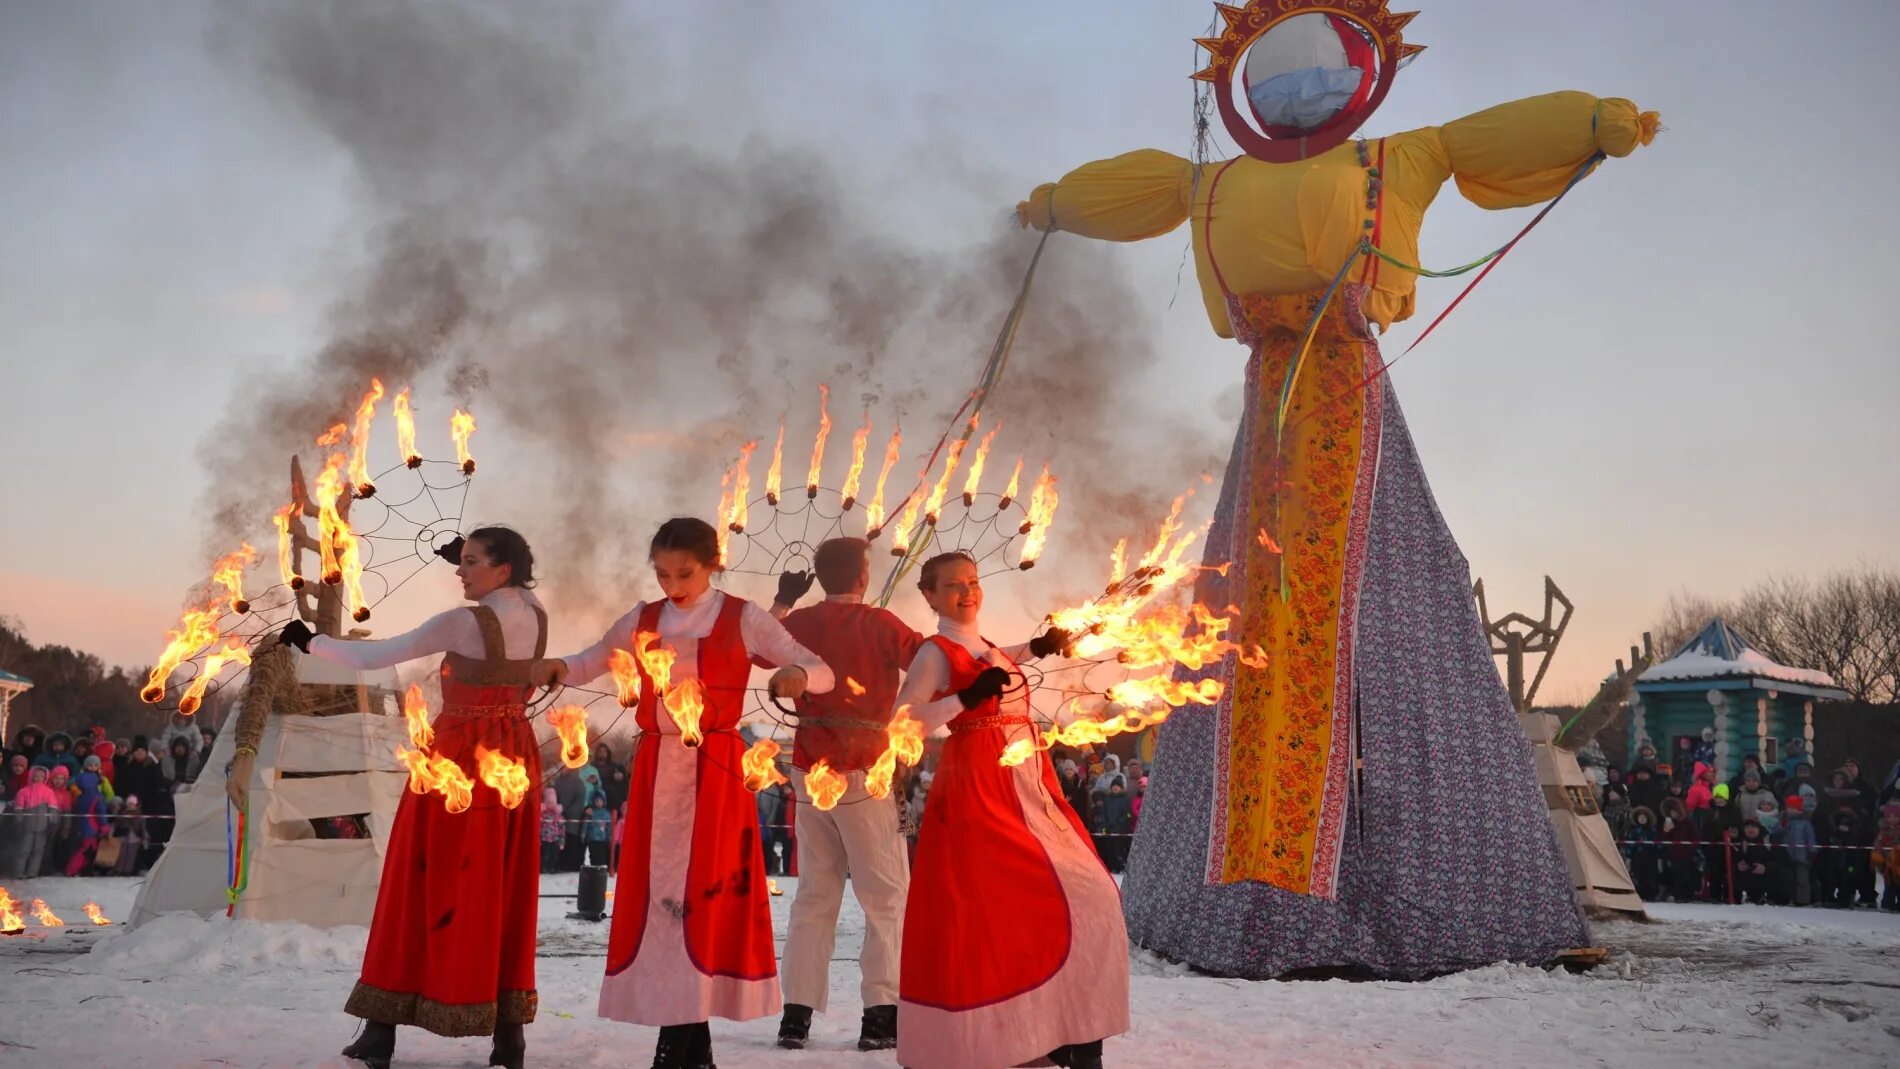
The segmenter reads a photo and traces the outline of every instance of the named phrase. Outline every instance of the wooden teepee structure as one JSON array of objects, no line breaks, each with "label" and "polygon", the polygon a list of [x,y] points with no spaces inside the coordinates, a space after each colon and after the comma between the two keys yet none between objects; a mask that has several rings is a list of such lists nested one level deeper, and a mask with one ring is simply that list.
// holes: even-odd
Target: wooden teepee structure
[{"label": "wooden teepee structure", "polygon": [[[1595,733],[1578,731],[1587,722],[1601,723],[1626,701],[1631,686],[1649,664],[1648,656],[1632,649],[1632,668],[1618,662],[1616,675],[1606,681],[1582,713],[1563,726],[1555,715],[1534,711],[1532,702],[1572,615],[1573,607],[1549,576],[1545,576],[1545,606],[1540,620],[1513,612],[1493,621],[1489,613],[1481,580],[1474,584],[1474,593],[1494,654],[1504,658],[1507,686],[1525,732],[1533,745],[1535,763],[1557,839],[1564,851],[1579,904],[1592,914],[1612,913],[1647,916],[1597,800],[1596,785],[1583,774],[1571,747],[1586,742]],[[1526,656],[1539,656],[1535,675],[1526,683]]]}]

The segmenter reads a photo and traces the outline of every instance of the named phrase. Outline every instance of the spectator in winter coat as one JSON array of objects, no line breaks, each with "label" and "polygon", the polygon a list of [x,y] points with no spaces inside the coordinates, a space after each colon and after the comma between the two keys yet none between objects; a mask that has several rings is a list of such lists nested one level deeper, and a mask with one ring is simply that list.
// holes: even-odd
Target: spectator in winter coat
[{"label": "spectator in winter coat", "polygon": [[541,853],[541,872],[546,873],[557,871],[560,859],[560,854],[565,835],[564,821],[555,788],[547,787],[544,791],[540,831]]},{"label": "spectator in winter coat", "polygon": [[1805,811],[1805,805],[1800,795],[1791,793],[1785,801],[1783,828],[1781,838],[1787,864],[1790,898],[1795,906],[1810,906],[1814,899],[1814,869],[1819,853],[1816,833]]},{"label": "spectator in winter coat", "polygon": [[1789,778],[1785,783],[1782,794],[1794,793],[1802,796],[1804,811],[1812,817],[1818,811],[1820,796],[1813,781],[1813,768],[1808,763],[1802,761],[1795,764]]},{"label": "spectator in winter coat", "polygon": [[1629,799],[1629,786],[1621,769],[1611,766],[1606,768],[1606,781],[1600,793],[1600,806],[1606,805],[1611,795],[1620,795],[1627,803]]},{"label": "spectator in winter coat", "polygon": [[556,779],[555,784],[564,820],[564,842],[559,867],[561,871],[576,871],[583,860],[584,844],[580,820],[591,790],[584,778],[586,774],[595,772],[591,765],[585,765],[578,769],[570,769]]},{"label": "spectator in winter coat", "polygon": [[93,754],[101,760],[100,772],[109,787],[116,787],[117,757],[119,752],[116,744],[109,740],[99,739],[94,743]]},{"label": "spectator in winter coat", "polygon": [[1661,896],[1662,862],[1655,813],[1646,807],[1634,807],[1631,812],[1629,829],[1626,838],[1625,856],[1637,894],[1645,901],[1655,901]]},{"label": "spectator in winter coat", "polygon": [[82,769],[78,760],[71,752],[72,737],[63,732],[56,732],[46,738],[45,747],[34,761],[34,766],[47,768],[64,767],[70,777]]},{"label": "spectator in winter coat", "polygon": [[1757,811],[1751,816],[1762,825],[1765,834],[1772,839],[1780,832],[1782,820],[1780,807],[1773,798],[1767,798],[1759,801]]},{"label": "spectator in winter coat", "polygon": [[172,749],[172,742],[177,739],[184,739],[190,754],[197,755],[203,747],[202,736],[192,717],[174,712],[159,740],[159,752],[168,755]]},{"label": "spectator in winter coat", "polygon": [[22,726],[15,734],[14,751],[26,755],[30,766],[35,763],[44,746],[45,732],[37,725],[29,724]]},{"label": "spectator in winter coat", "polygon": [[122,807],[113,822],[112,835],[121,841],[119,855],[113,871],[114,875],[135,875],[141,871],[141,859],[147,836],[142,809],[137,795],[125,795]]},{"label": "spectator in winter coat", "polygon": [[1671,894],[1676,902],[1694,901],[1700,891],[1702,882],[1699,840],[1694,824],[1688,817],[1682,802],[1675,798],[1665,799],[1663,837],[1668,842],[1667,855]]},{"label": "spectator in winter coat", "polygon": [[[1701,733],[1700,739],[1694,746],[1689,758],[1689,768],[1693,769],[1694,764],[1704,764],[1713,768],[1716,760],[1715,733],[1713,727],[1704,727]],[[1677,766],[1675,779],[1678,783],[1683,782],[1684,767]]]},{"label": "spectator in winter coat", "polygon": [[1774,794],[1763,785],[1759,771],[1744,772],[1741,790],[1733,793],[1732,799],[1744,820],[1754,817],[1760,807],[1760,803],[1765,799],[1772,804],[1775,798]]},{"label": "spectator in winter coat", "polygon": [[96,771],[87,770],[74,780],[79,792],[72,806],[70,827],[74,845],[64,870],[67,876],[77,876],[90,865],[99,843],[110,831],[110,823],[106,801],[102,792],[102,779]]},{"label": "spectator in winter coat", "polygon": [[1714,770],[1710,765],[1698,763],[1694,768],[1693,781],[1685,795],[1685,807],[1692,817],[1710,807],[1714,782]]},{"label": "spectator in winter coat", "polygon": [[1616,783],[1606,787],[1601,805],[1601,812],[1610,830],[1613,840],[1620,841],[1627,837],[1630,827],[1633,809],[1628,800],[1627,791],[1616,791]]},{"label": "spectator in winter coat", "polygon": [[606,809],[604,797],[598,799],[599,805],[588,805],[583,812],[583,835],[586,846],[586,865],[605,868],[609,861],[608,857],[612,827],[611,811]]},{"label": "spectator in winter coat", "polygon": [[756,792],[757,810],[766,875],[773,876],[786,874],[785,867],[790,855],[789,842],[782,857],[778,848],[785,839],[783,826],[786,822],[785,802],[786,797],[781,784],[774,784]]},{"label": "spectator in winter coat", "polygon": [[1795,778],[1798,766],[1805,764],[1812,766],[1812,760],[1807,751],[1805,739],[1798,737],[1785,740],[1781,765],[1785,777]]},{"label": "spectator in winter coat", "polygon": [[125,757],[118,762],[118,774],[114,781],[115,788],[122,794],[137,795],[148,805],[161,794],[169,794],[169,784],[164,778],[160,765],[147,748],[145,736],[138,736],[132,742]]},{"label": "spectator in winter coat", "polygon": [[1880,877],[1883,883],[1881,909],[1888,911],[1900,911],[1900,803],[1889,803],[1881,807],[1881,815],[1870,855],[1870,866]]},{"label": "spectator in winter coat", "polygon": [[1711,808],[1703,814],[1700,830],[1704,843],[1703,851],[1711,901],[1731,902],[1730,875],[1736,864],[1735,852],[1741,839],[1742,816],[1730,799],[1728,784],[1716,784],[1711,792]]},{"label": "spectator in winter coat", "polygon": [[1648,767],[1655,774],[1658,764],[1657,751],[1653,745],[1645,741],[1639,746],[1636,759],[1632,765],[1631,772],[1632,776],[1637,768]]},{"label": "spectator in winter coat", "polygon": [[1763,826],[1758,820],[1751,818],[1743,823],[1743,836],[1736,867],[1740,895],[1750,904],[1763,905],[1768,903],[1770,890],[1778,885],[1780,879],[1779,860]]},{"label": "spectator in winter coat", "polygon": [[52,843],[62,816],[60,804],[51,786],[48,771],[43,766],[30,769],[28,785],[15,796],[11,804],[13,815],[7,818],[20,826],[9,875],[27,879],[35,878],[45,871]]},{"label": "spectator in winter coat", "polygon": [[1854,792],[1853,804],[1865,825],[1875,818],[1877,793],[1863,775],[1857,761],[1850,757],[1843,762],[1841,771],[1845,774],[1848,789]]},{"label": "spectator in winter coat", "polygon": [[1110,782],[1108,790],[1102,797],[1097,819],[1098,850],[1110,872],[1123,872],[1128,850],[1128,836],[1132,827],[1131,799],[1127,796],[1125,776],[1117,775]]},{"label": "spectator in winter coat", "polygon": [[0,797],[9,800],[28,784],[31,760],[25,753],[14,753],[8,760],[7,772],[4,785],[0,787]]},{"label": "spectator in winter coat", "polygon": [[1767,774],[1763,769],[1759,756],[1753,752],[1744,756],[1741,770],[1728,781],[1732,792],[1739,793],[1744,787],[1746,778],[1750,773],[1754,774],[1758,783],[1766,784],[1768,780]]},{"label": "spectator in winter coat", "polygon": [[82,771],[92,773],[100,777],[100,790],[108,805],[116,800],[117,794],[114,789],[112,782],[105,774],[103,759],[95,753],[85,757],[82,762]]},{"label": "spectator in winter coat", "polygon": [[1633,808],[1649,808],[1653,813],[1659,813],[1662,801],[1666,794],[1665,786],[1655,774],[1653,767],[1639,763],[1631,770],[1630,799]]},{"label": "spectator in winter coat", "polygon": [[1862,877],[1870,871],[1867,846],[1858,814],[1850,805],[1835,807],[1827,822],[1828,849],[1822,851],[1823,903],[1838,908],[1852,908],[1862,885]]},{"label": "spectator in winter coat", "polygon": [[194,783],[200,772],[202,763],[198,754],[183,736],[171,735],[167,744],[167,752],[160,764],[161,773],[170,786],[172,794],[184,793]]}]

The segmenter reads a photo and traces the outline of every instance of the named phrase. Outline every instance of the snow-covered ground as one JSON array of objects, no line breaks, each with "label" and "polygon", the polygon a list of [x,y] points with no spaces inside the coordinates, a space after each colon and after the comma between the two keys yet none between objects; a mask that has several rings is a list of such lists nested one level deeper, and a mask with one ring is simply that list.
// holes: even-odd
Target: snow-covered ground
[{"label": "snow-covered ground", "polygon": [[[1132,988],[1134,1032],[1108,1042],[1108,1063],[1114,1067],[1405,1066],[1670,1064],[1734,1069],[1900,1065],[1900,915],[1765,907],[1657,906],[1654,924],[1612,922],[1598,926],[1598,941],[1612,950],[1611,963],[1584,975],[1504,964],[1422,983],[1248,982],[1206,978],[1137,953]],[[136,932],[86,927],[82,905],[95,899],[111,917],[128,915],[138,884],[130,879],[48,879],[7,884],[16,897],[43,898],[70,926],[0,939],[0,1066],[100,1065],[126,1069],[215,1066],[350,1068],[336,1053],[356,1029],[340,1008],[354,977],[365,933],[169,916]],[[542,899],[540,962],[541,1017],[529,1030],[529,1065],[629,1069],[649,1062],[655,1031],[598,1020],[593,1012],[607,926],[565,919],[571,898]],[[714,1022],[715,1054],[722,1069],[895,1066],[892,1055],[856,1052],[858,914],[848,895],[833,975],[833,1014],[817,1019],[812,1049],[787,1053],[772,1046],[777,1021]],[[482,1066],[486,1040],[448,1040],[403,1030],[396,1064],[424,1069]],[[544,877],[545,895],[572,894],[574,876]],[[773,903],[781,934],[796,880],[781,880],[787,894]]]}]

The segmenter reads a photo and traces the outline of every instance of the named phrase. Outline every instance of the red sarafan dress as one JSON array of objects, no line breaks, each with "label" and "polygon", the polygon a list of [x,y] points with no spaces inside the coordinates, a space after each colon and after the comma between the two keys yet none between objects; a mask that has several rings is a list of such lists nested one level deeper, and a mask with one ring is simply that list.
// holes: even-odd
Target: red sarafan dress
[{"label": "red sarafan dress", "polygon": [[1046,751],[1013,768],[998,763],[1010,742],[1034,737],[1027,698],[1020,690],[964,711],[954,695],[992,665],[1020,674],[1013,659],[973,634],[962,637],[948,621],[912,665],[912,677],[943,680],[920,720],[943,722],[933,709],[956,709],[934,778],[919,837],[905,916],[900,984],[898,1061],[909,1069],[999,1069],[1031,1062],[1063,1045],[1087,1043],[1125,1032],[1128,1026],[1128,948],[1118,887],[1101,862],[1081,821],[1067,804]]},{"label": "red sarafan dress", "polygon": [[[691,1024],[717,1016],[740,1021],[778,1013],[781,1007],[772,925],[755,796],[743,786],[742,758],[747,746],[738,733],[751,667],[745,629],[770,630],[779,664],[813,660],[766,614],[739,598],[709,591],[705,599],[683,608],[657,601],[637,608],[622,640],[632,646],[640,634],[653,634],[679,654],[671,672],[674,685],[696,676],[703,686],[702,743],[690,748],[642,665],[636,721],[642,733],[633,761],[625,832],[598,1012],[605,1018],[652,1026]],[[711,613],[711,630],[694,639],[699,616]]]},{"label": "red sarafan dress", "polygon": [[[531,664],[545,652],[546,612],[534,605],[539,630],[533,659],[505,658],[501,625],[487,604],[470,607],[480,628],[485,655],[481,660],[450,651],[441,662],[442,713],[434,720],[431,753],[450,757],[475,782],[470,809],[451,814],[441,794],[404,792],[395,817],[361,975],[345,1006],[348,1013],[370,1021],[417,1026],[442,1036],[489,1035],[499,1024],[530,1023],[536,1016],[535,961],[542,773],[534,731],[526,715]],[[519,806],[505,808],[496,789],[483,785],[477,767],[478,746],[524,762],[532,784]]]}]

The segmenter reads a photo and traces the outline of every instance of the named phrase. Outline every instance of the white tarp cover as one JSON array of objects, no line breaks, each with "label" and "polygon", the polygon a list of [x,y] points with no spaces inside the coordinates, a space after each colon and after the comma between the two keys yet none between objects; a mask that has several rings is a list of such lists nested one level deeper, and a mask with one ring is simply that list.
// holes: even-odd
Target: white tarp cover
[{"label": "white tarp cover", "polygon": [[[251,920],[295,922],[321,927],[368,924],[373,913],[388,835],[407,776],[396,766],[395,748],[407,740],[403,717],[372,713],[329,716],[270,716],[258,749],[248,803],[249,879],[234,916]],[[162,913],[184,909],[205,916],[225,910],[229,859],[224,771],[235,747],[235,712],[219,735],[194,787],[177,798],[178,825],[168,846],[145,880],[129,920],[135,927]],[[315,839],[309,820],[367,813],[368,839]],[[342,682],[312,659],[302,659],[299,676],[307,682]],[[350,681],[395,691],[394,673],[351,674]],[[306,778],[284,777],[285,772],[329,773]]]}]

